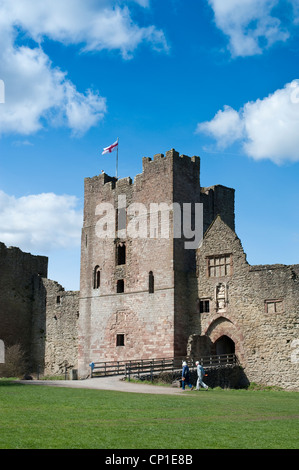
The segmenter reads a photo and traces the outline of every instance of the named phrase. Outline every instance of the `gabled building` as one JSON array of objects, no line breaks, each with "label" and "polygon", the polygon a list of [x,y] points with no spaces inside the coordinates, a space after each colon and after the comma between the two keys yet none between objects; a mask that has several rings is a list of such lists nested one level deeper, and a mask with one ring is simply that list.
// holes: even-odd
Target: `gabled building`
[{"label": "gabled building", "polygon": [[197,290],[199,307],[198,314],[193,316],[193,341],[189,351],[194,356],[210,354],[236,353],[249,381],[271,385],[280,385],[286,388],[299,388],[298,377],[299,353],[298,349],[299,325],[299,265],[264,265],[252,266],[248,264],[241,242],[234,231],[218,216],[205,234],[203,242],[197,250]]}]

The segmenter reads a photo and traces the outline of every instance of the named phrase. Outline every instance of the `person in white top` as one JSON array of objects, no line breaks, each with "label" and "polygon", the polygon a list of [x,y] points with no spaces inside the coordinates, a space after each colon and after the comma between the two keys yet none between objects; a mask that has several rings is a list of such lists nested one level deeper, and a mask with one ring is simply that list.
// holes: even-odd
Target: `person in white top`
[{"label": "person in white top", "polygon": [[203,368],[200,364],[199,361],[196,361],[197,370],[197,374],[198,378],[197,379],[196,390],[199,390],[200,388],[200,386],[206,389],[208,389],[208,386],[203,382],[203,378],[205,373]]}]

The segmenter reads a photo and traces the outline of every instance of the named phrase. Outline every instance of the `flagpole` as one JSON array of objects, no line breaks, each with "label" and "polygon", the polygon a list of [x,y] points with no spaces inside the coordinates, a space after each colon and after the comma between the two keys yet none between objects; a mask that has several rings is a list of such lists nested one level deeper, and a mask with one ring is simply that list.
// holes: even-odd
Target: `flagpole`
[{"label": "flagpole", "polygon": [[116,163],[116,178],[118,178],[118,146],[119,138],[117,138],[117,148]]}]

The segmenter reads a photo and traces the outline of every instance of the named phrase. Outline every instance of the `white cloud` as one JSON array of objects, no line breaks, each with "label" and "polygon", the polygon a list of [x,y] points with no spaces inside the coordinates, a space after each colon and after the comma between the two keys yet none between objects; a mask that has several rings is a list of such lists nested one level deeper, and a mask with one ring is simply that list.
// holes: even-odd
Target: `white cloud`
[{"label": "white cloud", "polygon": [[131,54],[142,41],[149,42],[152,46],[160,48],[167,48],[164,34],[153,26],[141,27],[134,23],[127,3],[136,3],[143,7],[149,7],[149,0],[137,0],[129,2],[112,0],[64,0],[13,0],[2,0],[2,10],[4,9],[9,22],[20,27],[25,31],[36,41],[41,42],[45,36],[51,39],[67,44],[79,44],[86,50],[119,49],[125,58]]},{"label": "white cloud", "polygon": [[[40,130],[43,126],[45,121],[50,122],[59,119],[60,125],[64,125],[75,131],[87,131],[91,126],[96,124],[103,116],[106,110],[106,104],[105,99],[94,93],[88,92],[84,94],[79,93],[71,82],[66,78],[66,74],[57,68],[53,67],[48,57],[41,48],[17,47],[11,46],[4,51],[0,52],[1,72],[5,82],[5,104],[0,107],[0,134],[13,133],[28,135]],[[76,113],[80,109],[83,113],[82,119],[79,123]]]},{"label": "white cloud", "polygon": [[31,195],[18,198],[8,195],[0,190],[0,240],[9,246],[18,246],[23,250],[37,252],[43,254],[47,254],[55,249],[76,247],[80,245],[80,238],[82,222],[82,212],[79,208],[78,200],[75,196],[63,195],[60,196],[53,193],[46,193],[35,195]]},{"label": "white cloud", "polygon": [[219,147],[224,148],[235,142],[237,140],[242,137],[244,131],[243,127],[243,123],[240,117],[239,113],[232,108],[228,106],[224,106],[224,110],[218,111],[213,120],[209,122],[198,124],[197,128],[197,132],[203,132],[217,137]]},{"label": "white cloud", "polygon": [[196,133],[206,133],[215,139],[220,148],[224,148],[236,142],[240,142],[246,154],[251,157],[257,160],[264,159],[269,159],[278,164],[288,161],[294,162],[299,160],[299,80],[295,80],[263,99],[259,99],[253,102],[248,102],[238,111],[226,106],[223,111],[219,111],[211,121],[198,124]]},{"label": "white cloud", "polygon": [[[87,0],[83,2],[78,0],[0,0],[0,75],[5,84],[5,104],[0,106],[0,134],[13,133],[27,135],[34,133],[49,124],[69,127],[76,134],[82,134],[98,123],[106,113],[106,99],[90,89],[82,93],[77,90],[75,84],[68,79],[67,73],[55,66],[41,46],[45,38],[61,42],[66,45],[73,44],[86,51],[98,51],[104,49],[120,51],[123,57],[130,58],[138,45],[144,41],[149,43],[153,48],[168,49],[163,33],[152,26],[140,27],[133,22],[128,6],[111,0]],[[19,43],[19,31],[31,39],[31,43]],[[148,7],[148,0],[131,0],[131,4],[136,3],[143,7]]]},{"label": "white cloud", "polygon": [[[233,56],[249,56],[262,53],[264,48],[268,48],[278,41],[285,41],[289,38],[290,34],[287,27],[279,17],[279,12],[278,8],[275,13],[274,8],[280,6],[280,0],[275,0],[207,0],[214,12],[216,26],[229,38],[229,48]],[[293,6],[293,16],[292,20],[295,24],[298,19],[298,0],[285,0]]]}]

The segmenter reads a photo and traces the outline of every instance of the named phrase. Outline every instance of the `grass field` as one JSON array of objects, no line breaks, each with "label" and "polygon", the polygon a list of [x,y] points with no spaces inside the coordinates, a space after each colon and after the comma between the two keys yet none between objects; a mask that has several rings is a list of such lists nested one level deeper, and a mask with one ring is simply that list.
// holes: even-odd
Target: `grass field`
[{"label": "grass field", "polygon": [[17,384],[6,380],[0,380],[0,449],[7,449],[298,449],[299,439],[299,392],[231,390],[186,391],[180,395],[165,395],[143,394],[95,390],[63,388]]}]

